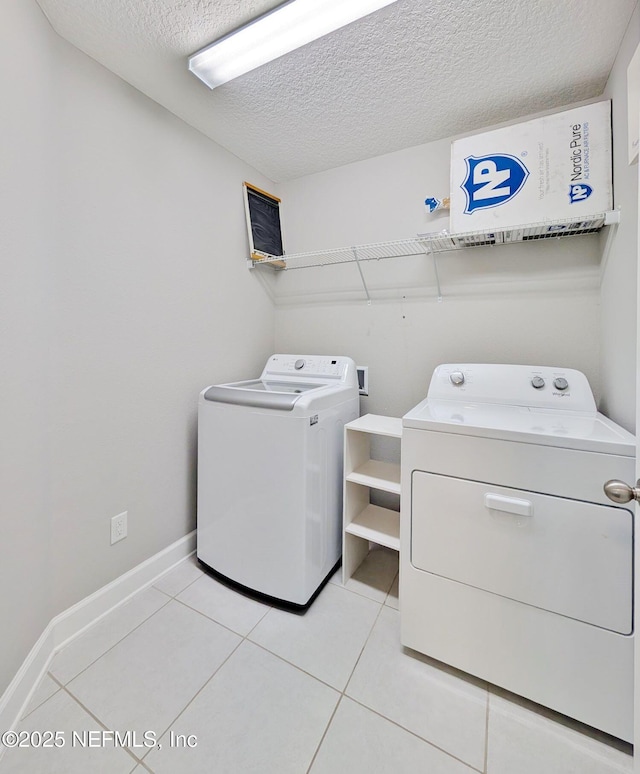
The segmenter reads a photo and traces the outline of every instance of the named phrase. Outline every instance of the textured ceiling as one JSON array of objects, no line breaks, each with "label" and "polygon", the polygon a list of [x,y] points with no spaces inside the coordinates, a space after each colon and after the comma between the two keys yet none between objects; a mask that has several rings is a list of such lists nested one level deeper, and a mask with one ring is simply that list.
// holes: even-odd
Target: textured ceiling
[{"label": "textured ceiling", "polygon": [[279,4],[280,0],[37,0],[59,34],[143,92],[277,182],[452,135],[601,95],[636,0],[400,0],[365,18],[212,91],[187,71],[187,55]]}]

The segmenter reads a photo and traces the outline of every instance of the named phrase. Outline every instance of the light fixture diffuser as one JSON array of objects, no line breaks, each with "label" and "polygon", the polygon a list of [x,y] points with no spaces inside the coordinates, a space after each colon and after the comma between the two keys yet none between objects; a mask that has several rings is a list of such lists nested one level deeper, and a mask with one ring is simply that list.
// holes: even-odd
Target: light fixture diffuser
[{"label": "light fixture diffuser", "polygon": [[189,70],[212,89],[319,38],[396,1],[392,0],[290,0],[236,31],[200,50],[189,58]]}]

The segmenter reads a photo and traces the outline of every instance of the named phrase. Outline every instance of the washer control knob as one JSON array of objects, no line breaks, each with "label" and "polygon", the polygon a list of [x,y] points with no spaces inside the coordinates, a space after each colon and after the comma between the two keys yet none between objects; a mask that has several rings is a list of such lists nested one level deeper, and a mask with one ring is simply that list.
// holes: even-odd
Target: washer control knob
[{"label": "washer control knob", "polygon": [[531,381],[531,385],[536,389],[540,389],[544,387],[545,385],[545,381],[542,377],[538,376],[534,376]]},{"label": "washer control knob", "polygon": [[569,387],[568,382],[565,378],[559,377],[555,379],[554,380],[554,387],[559,390],[562,391],[566,390]]},{"label": "washer control knob", "polygon": [[303,368],[305,364],[305,360],[303,359],[299,359],[294,362],[294,367],[297,371]]},{"label": "washer control knob", "polygon": [[460,371],[455,371],[450,374],[449,378],[452,384],[459,386],[465,383],[465,378],[464,374]]}]

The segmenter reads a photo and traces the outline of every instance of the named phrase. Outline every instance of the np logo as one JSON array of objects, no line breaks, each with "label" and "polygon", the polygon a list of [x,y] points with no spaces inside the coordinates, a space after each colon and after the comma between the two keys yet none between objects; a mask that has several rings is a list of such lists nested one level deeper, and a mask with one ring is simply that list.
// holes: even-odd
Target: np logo
[{"label": "np logo", "polygon": [[570,203],[580,202],[585,200],[592,194],[593,190],[591,186],[584,183],[574,184],[570,185],[569,192]]},{"label": "np logo", "polygon": [[522,188],[529,174],[528,170],[521,160],[516,157],[506,154],[495,154],[479,157],[472,156],[465,158],[467,169],[467,176],[461,187],[466,195],[467,203],[464,213],[469,214],[475,210],[494,207],[501,205],[512,199]]}]

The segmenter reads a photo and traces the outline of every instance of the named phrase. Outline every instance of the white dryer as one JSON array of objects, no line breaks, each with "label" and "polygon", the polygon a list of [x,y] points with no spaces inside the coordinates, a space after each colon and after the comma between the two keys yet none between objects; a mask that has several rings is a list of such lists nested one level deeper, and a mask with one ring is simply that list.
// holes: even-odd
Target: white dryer
[{"label": "white dryer", "polygon": [[348,357],[286,355],[276,354],[269,358],[259,379],[207,387],[200,395],[198,413],[198,496],[197,555],[200,562],[215,574],[247,591],[283,605],[302,608],[308,606],[341,559],[343,452],[343,426],[359,416],[359,395],[355,362]]},{"label": "white dryer", "polygon": [[508,365],[450,364],[437,367],[426,398],[403,418],[400,593],[402,643],[407,646],[625,740],[633,739],[633,510],[613,505],[603,493],[603,484],[610,478],[634,479],[635,437],[598,412],[585,375],[570,369]]}]

